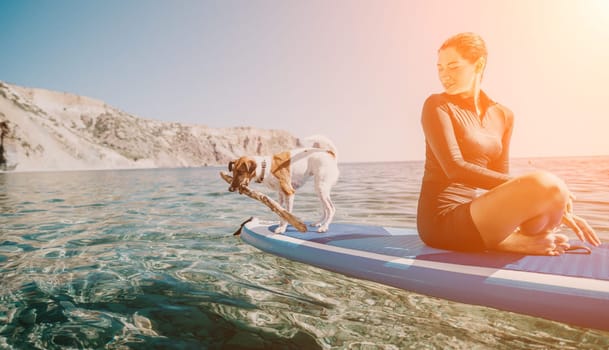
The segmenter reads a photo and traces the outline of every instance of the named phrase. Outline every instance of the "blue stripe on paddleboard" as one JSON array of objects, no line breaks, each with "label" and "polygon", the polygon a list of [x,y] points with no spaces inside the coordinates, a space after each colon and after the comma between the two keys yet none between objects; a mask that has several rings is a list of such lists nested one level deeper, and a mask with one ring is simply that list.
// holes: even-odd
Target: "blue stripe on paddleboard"
[{"label": "blue stripe on paddleboard", "polygon": [[394,256],[365,251],[355,250],[338,246],[317,243],[317,242],[299,240],[288,236],[279,235],[275,235],[272,239],[287,245],[300,248],[305,246],[317,249],[317,250],[341,254],[347,257],[362,257],[383,262],[385,267],[397,267],[401,269],[416,267],[469,275],[473,276],[510,281],[514,283],[519,283],[523,282],[553,287],[574,289],[578,291],[583,290],[593,292],[601,292],[609,297],[609,281],[606,280],[548,274],[528,271],[519,271],[490,267],[471,265],[467,265],[420,259],[418,257],[406,258],[401,258]]},{"label": "blue stripe on paddleboard", "polygon": [[[300,233],[294,229],[289,229],[285,235],[301,240],[309,241],[358,250],[400,257],[417,257],[417,259],[466,265],[483,266],[521,271],[525,271],[609,280],[609,244],[594,249],[594,256],[579,254],[566,254],[558,257],[536,256],[530,256],[498,252],[463,253],[440,250],[428,247],[421,242],[415,229],[403,228],[399,229],[347,224],[336,224],[328,234],[319,234],[315,232]],[[600,263],[590,263],[591,259]],[[274,229],[274,225],[270,229]]]}]

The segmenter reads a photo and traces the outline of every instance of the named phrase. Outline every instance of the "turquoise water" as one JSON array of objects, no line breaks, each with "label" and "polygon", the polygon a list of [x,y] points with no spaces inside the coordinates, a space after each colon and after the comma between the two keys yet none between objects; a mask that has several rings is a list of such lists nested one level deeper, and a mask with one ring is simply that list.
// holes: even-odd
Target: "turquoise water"
[{"label": "turquoise water", "polygon": [[[221,168],[29,173],[0,173],[0,349],[318,349],[548,349],[609,349],[609,333],[573,327],[536,318],[437,299],[339,275],[260,252],[231,235],[242,221],[252,215],[274,220],[273,214],[262,204],[226,190],[228,186],[217,175]],[[341,164],[341,177],[332,194],[338,211],[334,222],[354,222],[414,228],[422,162]],[[514,173],[540,168],[555,171],[566,180],[577,195],[576,211],[588,220],[606,242],[609,238],[609,158],[515,160]],[[321,214],[309,183],[296,197],[295,213],[309,221]]]}]

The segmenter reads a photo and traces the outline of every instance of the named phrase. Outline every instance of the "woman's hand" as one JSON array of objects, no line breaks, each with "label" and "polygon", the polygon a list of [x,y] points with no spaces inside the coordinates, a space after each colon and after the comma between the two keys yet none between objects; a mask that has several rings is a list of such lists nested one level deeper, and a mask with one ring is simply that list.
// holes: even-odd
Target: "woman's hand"
[{"label": "woman's hand", "polygon": [[562,223],[572,229],[581,241],[586,242],[586,241],[595,246],[599,246],[601,243],[600,239],[590,225],[583,219],[577,216],[573,212],[573,201],[576,197],[571,193],[564,212],[562,219]]}]

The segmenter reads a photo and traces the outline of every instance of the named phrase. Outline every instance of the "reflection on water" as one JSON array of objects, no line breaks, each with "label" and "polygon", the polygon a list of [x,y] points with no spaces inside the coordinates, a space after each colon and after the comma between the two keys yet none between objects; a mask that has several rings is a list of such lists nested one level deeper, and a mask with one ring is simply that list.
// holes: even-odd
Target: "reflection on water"
[{"label": "reflection on water", "polygon": [[[239,222],[251,215],[274,218],[263,205],[228,191],[216,168],[198,169],[111,171],[48,173],[0,173],[0,348],[37,349],[81,348],[136,349],[266,348],[297,349],[322,348],[384,349],[421,348],[492,349],[609,348],[609,334],[485,308],[449,302],[343,276],[262,253],[231,236]],[[414,227],[422,164],[414,163],[341,164],[341,179],[332,192],[338,211],[335,221]],[[606,241],[609,237],[606,219],[609,213],[609,194],[606,183],[609,173],[609,158],[516,161],[514,173],[539,168],[554,170],[566,179],[577,196],[576,207],[580,215],[586,217]],[[297,195],[295,210],[300,217],[313,221],[321,212],[309,186]]]}]

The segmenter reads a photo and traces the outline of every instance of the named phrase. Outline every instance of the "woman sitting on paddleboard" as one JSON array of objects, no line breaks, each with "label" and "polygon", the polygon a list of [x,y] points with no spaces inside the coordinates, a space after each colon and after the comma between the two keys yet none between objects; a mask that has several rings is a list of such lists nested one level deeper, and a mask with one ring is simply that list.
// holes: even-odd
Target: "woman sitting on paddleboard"
[{"label": "woman sitting on paddleboard", "polygon": [[[418,206],[417,225],[421,239],[430,246],[444,249],[466,251],[500,250],[527,254],[560,255],[570,248],[567,236],[553,231],[562,223],[570,227],[581,240],[598,247],[600,241],[593,229],[582,219],[572,213],[572,195],[562,180],[547,172],[537,172],[514,178],[509,176],[509,147],[513,124],[513,115],[510,110],[489,98],[480,88],[487,57],[486,46],[481,37],[473,33],[462,33],[447,39],[438,51],[437,69],[445,93],[429,95],[423,106],[422,124],[426,140],[426,162]],[[478,188],[488,190],[478,197],[476,192]]]}]

